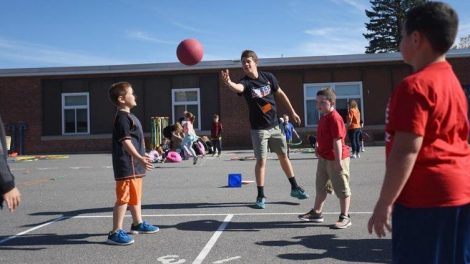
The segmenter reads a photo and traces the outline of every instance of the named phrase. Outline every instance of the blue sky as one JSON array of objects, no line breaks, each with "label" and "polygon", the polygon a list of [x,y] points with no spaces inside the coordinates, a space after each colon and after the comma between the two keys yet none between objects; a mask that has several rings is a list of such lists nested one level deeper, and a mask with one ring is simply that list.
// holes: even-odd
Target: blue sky
[{"label": "blue sky", "polygon": [[[241,51],[245,49],[254,49],[261,58],[272,57],[281,57],[354,54],[364,53],[367,42],[362,34],[368,21],[364,9],[370,9],[370,0],[243,0],[227,1],[205,0],[198,1],[179,0],[0,0],[0,69],[11,68],[78,66],[176,62],[176,48],[179,42],[186,38],[196,38],[204,45],[204,60],[213,60],[238,59]],[[470,0],[447,0],[459,13],[460,21],[459,37],[470,35]]]}]

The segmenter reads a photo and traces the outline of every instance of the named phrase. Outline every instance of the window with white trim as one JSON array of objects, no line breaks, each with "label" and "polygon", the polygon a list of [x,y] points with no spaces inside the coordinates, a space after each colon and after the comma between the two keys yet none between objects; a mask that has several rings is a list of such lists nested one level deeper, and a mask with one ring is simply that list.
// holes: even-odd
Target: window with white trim
[{"label": "window with white trim", "polygon": [[306,127],[310,127],[317,126],[320,118],[320,114],[316,106],[316,95],[319,90],[330,87],[336,92],[336,109],[346,122],[349,101],[353,99],[357,102],[361,115],[361,120],[364,120],[364,114],[362,86],[362,82],[340,82],[338,83],[308,83],[304,84],[304,110],[305,115],[304,118]]},{"label": "window with white trim", "polygon": [[62,93],[62,135],[72,135],[89,134],[90,129],[89,104],[89,93],[88,92],[84,93]]},{"label": "window with white trim", "polygon": [[200,119],[201,121],[200,104],[200,88],[186,88],[184,89],[172,89],[172,111],[173,123],[175,123],[179,118],[184,116],[184,111],[191,112],[195,117],[194,129],[198,130],[201,128]]}]

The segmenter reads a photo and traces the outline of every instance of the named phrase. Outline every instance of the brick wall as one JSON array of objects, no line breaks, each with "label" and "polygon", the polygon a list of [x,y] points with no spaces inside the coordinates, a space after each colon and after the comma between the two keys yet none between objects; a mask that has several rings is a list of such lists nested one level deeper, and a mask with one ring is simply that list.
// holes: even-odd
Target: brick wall
[{"label": "brick wall", "polygon": [[[303,99],[303,84],[308,82],[363,81],[365,107],[367,112],[366,120],[369,125],[376,125],[380,131],[383,124],[383,114],[386,101],[391,90],[403,77],[409,74],[409,69],[399,62],[393,62],[374,65],[336,65],[275,67],[260,70],[272,71],[280,79],[281,86],[288,95],[292,104],[302,119],[304,118]],[[94,135],[79,138],[75,137],[71,140],[65,137],[43,137],[42,116],[43,102],[41,88],[42,77],[1,77],[0,82],[0,114],[5,124],[16,123],[25,123],[28,127],[25,133],[24,149],[26,154],[47,153],[68,153],[111,152],[111,140],[109,135],[98,137]],[[248,109],[244,98],[237,95],[224,86],[219,78],[219,105],[221,120],[224,125],[223,144],[224,148],[229,149],[251,148],[250,129]],[[465,85],[470,84],[470,58],[465,58],[449,59],[459,79]],[[139,76],[152,75],[152,73],[141,74],[135,73],[133,74],[116,74],[73,76],[62,76],[48,77],[48,79],[61,78],[88,78],[115,77],[121,79],[135,75]],[[237,81],[244,75],[241,69],[230,69],[232,80]],[[305,135],[314,134],[314,128],[302,128],[298,129],[306,143]],[[193,74],[213,73],[214,69],[202,72],[194,72]],[[204,118],[212,118],[212,113],[206,113]],[[280,107],[280,112],[286,111]],[[361,67],[360,72],[356,67]],[[7,136],[12,132],[7,131]]]},{"label": "brick wall", "polygon": [[[250,128],[248,108],[243,96],[239,96],[224,85],[222,80],[219,79],[220,109],[220,117],[224,126],[223,139],[223,144],[224,148],[247,148],[251,147]],[[241,70],[230,69],[230,72],[232,81],[237,81],[244,76]]]},{"label": "brick wall", "polygon": [[[111,139],[93,139],[71,140],[42,140],[42,105],[41,78],[35,77],[20,77],[16,78],[0,78],[0,114],[5,125],[13,124],[17,125],[16,133],[17,137],[16,147],[18,152],[19,144],[19,136],[18,123],[24,123],[28,126],[24,134],[24,154],[53,153],[68,153],[101,152],[108,152],[111,148]],[[6,134],[11,136],[12,131],[7,129]]]},{"label": "brick wall", "polygon": [[[40,136],[42,132],[42,119],[41,88],[41,83],[40,78],[35,77],[25,78],[17,77],[19,78],[0,78],[0,114],[5,124],[17,123],[25,123],[28,127],[25,132],[24,148],[26,153],[34,152],[42,148],[41,147]],[[11,131],[7,131],[7,135],[11,135]],[[17,135],[19,135],[18,130],[17,131]]]}]

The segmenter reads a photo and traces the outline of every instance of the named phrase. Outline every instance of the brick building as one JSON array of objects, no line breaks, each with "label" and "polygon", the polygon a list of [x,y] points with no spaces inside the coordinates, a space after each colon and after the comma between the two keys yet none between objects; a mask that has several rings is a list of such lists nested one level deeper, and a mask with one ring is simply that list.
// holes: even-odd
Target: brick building
[{"label": "brick building", "polygon": [[[219,113],[225,129],[223,143],[225,148],[250,148],[248,109],[243,97],[235,95],[223,85],[219,77],[220,69],[230,68],[232,80],[238,80],[243,74],[240,61],[206,61],[190,67],[177,63],[169,63],[105,66],[10,69],[0,70],[0,113],[8,128],[7,134],[16,134],[15,149],[23,149],[24,154],[43,153],[69,153],[108,152],[111,148],[112,121],[115,109],[108,99],[108,89],[112,83],[125,80],[131,82],[138,97],[138,105],[133,111],[142,121],[147,136],[150,132],[150,116],[169,116],[172,123],[180,117],[185,109],[196,114],[195,127],[200,135],[209,133],[213,113]],[[278,79],[282,88],[289,97],[293,106],[302,119],[302,125],[296,129],[303,135],[314,134],[319,117],[315,107],[315,94],[318,89],[328,86],[333,87],[338,95],[337,108],[340,113],[345,114],[348,99],[358,100],[365,126],[373,135],[373,141],[383,141],[385,107],[390,93],[400,80],[411,73],[411,68],[402,62],[400,53],[386,54],[370,54],[260,59],[259,64],[260,70],[272,72]],[[466,91],[470,91],[470,49],[450,51],[448,58]],[[21,131],[23,142],[19,140]],[[280,113],[285,113],[281,106]]]}]

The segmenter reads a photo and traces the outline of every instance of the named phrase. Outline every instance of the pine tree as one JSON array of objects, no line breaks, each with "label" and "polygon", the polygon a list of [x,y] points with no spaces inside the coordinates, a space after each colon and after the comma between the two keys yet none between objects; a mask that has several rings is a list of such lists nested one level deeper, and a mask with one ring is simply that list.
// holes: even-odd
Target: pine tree
[{"label": "pine tree", "polygon": [[369,18],[370,22],[365,24],[368,32],[363,34],[365,38],[369,41],[369,46],[366,47],[366,53],[382,53],[399,51],[399,45],[401,38],[401,31],[406,12],[413,7],[426,2],[426,0],[371,0],[372,10],[365,10],[366,14]]},{"label": "pine tree", "polygon": [[457,49],[466,49],[470,48],[470,35],[466,35],[468,36],[462,37],[461,36],[460,41],[457,47]]}]

